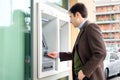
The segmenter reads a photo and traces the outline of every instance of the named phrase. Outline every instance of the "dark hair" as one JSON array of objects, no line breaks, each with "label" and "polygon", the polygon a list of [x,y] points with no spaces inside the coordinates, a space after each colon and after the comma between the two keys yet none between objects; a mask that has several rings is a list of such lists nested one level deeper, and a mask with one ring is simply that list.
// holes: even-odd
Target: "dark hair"
[{"label": "dark hair", "polygon": [[77,3],[71,7],[69,11],[72,13],[73,13],[74,17],[77,11],[78,12],[79,12],[83,18],[87,18],[87,14],[88,15],[86,6],[82,3]]}]

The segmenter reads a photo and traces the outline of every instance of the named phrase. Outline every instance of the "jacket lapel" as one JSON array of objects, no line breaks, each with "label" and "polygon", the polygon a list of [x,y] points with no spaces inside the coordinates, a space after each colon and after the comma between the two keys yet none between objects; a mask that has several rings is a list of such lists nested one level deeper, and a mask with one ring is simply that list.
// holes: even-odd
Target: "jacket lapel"
[{"label": "jacket lapel", "polygon": [[88,21],[86,21],[83,26],[80,30],[80,32],[78,34],[74,47],[73,46],[73,51],[72,52],[74,53],[76,45],[78,44],[83,32],[84,32],[85,28],[87,27],[90,22]]},{"label": "jacket lapel", "polygon": [[89,22],[90,21],[86,21],[83,26],[80,30],[80,31],[76,40],[75,45],[76,46],[78,44],[79,40],[80,39],[82,34],[87,26],[88,26]]},{"label": "jacket lapel", "polygon": [[82,34],[84,30],[82,29],[81,29],[77,37],[75,44],[75,47],[77,45]]}]

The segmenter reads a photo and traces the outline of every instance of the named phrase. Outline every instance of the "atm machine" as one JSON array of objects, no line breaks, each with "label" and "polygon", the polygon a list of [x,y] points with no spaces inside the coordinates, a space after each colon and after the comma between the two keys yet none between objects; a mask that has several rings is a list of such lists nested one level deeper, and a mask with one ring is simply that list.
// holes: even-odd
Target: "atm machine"
[{"label": "atm machine", "polygon": [[37,6],[38,11],[37,15],[38,17],[37,24],[38,22],[37,29],[37,45],[38,43],[37,48],[38,60],[37,64],[38,76],[38,80],[60,80],[60,78],[65,77],[67,77],[67,80],[69,80],[70,72],[70,65],[69,67],[70,62],[68,61],[60,62],[60,60],[59,58],[55,59],[53,59],[47,56],[48,53],[52,51],[57,51],[59,53],[61,51],[70,51],[70,32],[69,19],[68,12],[57,6],[50,4],[38,3]]}]

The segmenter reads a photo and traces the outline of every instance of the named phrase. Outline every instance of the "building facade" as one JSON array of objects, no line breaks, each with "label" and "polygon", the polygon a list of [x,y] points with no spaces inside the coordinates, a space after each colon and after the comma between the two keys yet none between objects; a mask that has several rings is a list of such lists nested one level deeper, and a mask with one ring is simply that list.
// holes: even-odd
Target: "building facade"
[{"label": "building facade", "polygon": [[110,49],[118,50],[118,49],[120,46],[120,0],[98,0],[100,1],[96,1],[96,22],[100,27],[102,31],[105,43],[106,43],[106,47]]}]

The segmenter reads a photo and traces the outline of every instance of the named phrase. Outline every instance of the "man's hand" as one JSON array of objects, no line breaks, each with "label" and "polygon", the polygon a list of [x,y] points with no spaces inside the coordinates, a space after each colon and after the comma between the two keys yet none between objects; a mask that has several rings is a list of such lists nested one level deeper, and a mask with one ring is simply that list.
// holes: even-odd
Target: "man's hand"
[{"label": "man's hand", "polygon": [[78,73],[78,80],[83,80],[83,79],[85,76],[83,72],[82,71],[81,69]]},{"label": "man's hand", "polygon": [[52,58],[57,58],[58,56],[57,52],[50,52],[49,54],[48,52],[48,56]]}]

